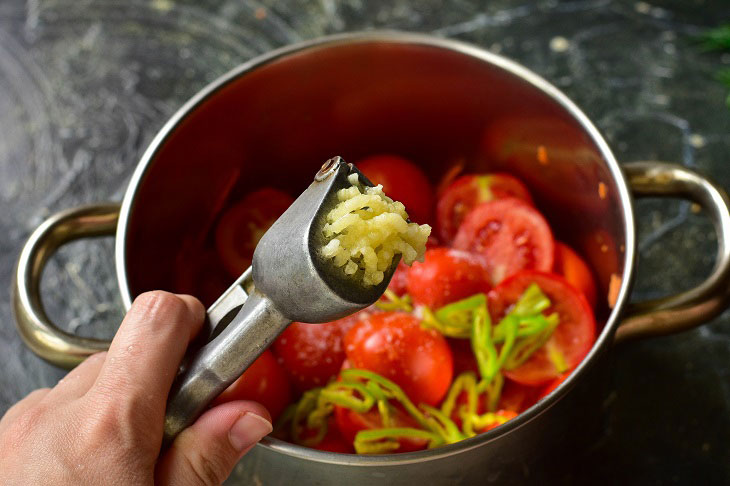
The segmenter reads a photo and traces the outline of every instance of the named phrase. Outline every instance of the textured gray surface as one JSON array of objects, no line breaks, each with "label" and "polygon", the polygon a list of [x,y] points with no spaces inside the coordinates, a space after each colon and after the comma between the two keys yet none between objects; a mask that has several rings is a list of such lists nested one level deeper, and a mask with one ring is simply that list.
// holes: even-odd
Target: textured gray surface
[{"label": "textured gray surface", "polygon": [[[472,42],[515,59],[553,82],[577,102],[605,135],[620,160],[661,159],[683,163],[730,187],[730,111],[724,105],[725,90],[711,78],[719,67],[730,64],[730,55],[699,54],[690,37],[730,16],[727,2],[541,1],[370,1],[261,1],[151,2],[3,0],[0,6],[0,283],[8,289],[16,257],[25,238],[49,213],[81,203],[120,199],[137,160],[160,126],[187,98],[228,69],[271,48],[328,33],[367,28],[388,28],[428,32]],[[616,350],[616,375],[610,400],[613,405],[606,434],[576,465],[577,478],[636,484],[715,483],[730,481],[730,316],[728,312],[705,327],[682,335],[628,345]],[[654,297],[697,284],[711,267],[715,245],[711,225],[684,202],[639,202],[640,266],[635,298]],[[122,314],[114,276],[111,240],[71,244],[52,260],[42,284],[51,316],[86,335],[111,336]],[[8,292],[0,293],[0,413],[34,388],[53,385],[63,373],[41,361],[22,346],[13,326]]]}]

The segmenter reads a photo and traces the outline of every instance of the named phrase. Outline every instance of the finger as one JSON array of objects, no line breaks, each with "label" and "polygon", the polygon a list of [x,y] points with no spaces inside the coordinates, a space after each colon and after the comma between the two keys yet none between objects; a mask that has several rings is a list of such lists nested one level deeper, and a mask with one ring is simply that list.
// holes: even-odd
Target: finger
[{"label": "finger", "polygon": [[0,420],[0,435],[5,426],[13,421],[22,414],[39,403],[50,392],[50,388],[41,388],[33,391],[20,401],[8,409],[4,416]]},{"label": "finger", "polygon": [[61,400],[72,400],[80,397],[86,394],[96,380],[107,356],[107,352],[101,352],[90,356],[72,370],[63,378],[58,383],[50,392],[51,397]]},{"label": "finger", "polygon": [[156,485],[220,485],[228,476],[239,459],[255,445],[259,440],[272,431],[270,416],[264,407],[258,403],[246,401],[235,401],[220,405],[206,412],[195,423],[180,434],[158,462],[156,473]]},{"label": "finger", "polygon": [[167,395],[189,342],[201,327],[205,313],[202,304],[194,297],[156,291],[145,293],[137,297],[114,338],[98,377],[88,394],[91,399],[101,399],[117,407],[127,420],[132,417],[137,426],[148,426],[156,430],[163,420]]}]

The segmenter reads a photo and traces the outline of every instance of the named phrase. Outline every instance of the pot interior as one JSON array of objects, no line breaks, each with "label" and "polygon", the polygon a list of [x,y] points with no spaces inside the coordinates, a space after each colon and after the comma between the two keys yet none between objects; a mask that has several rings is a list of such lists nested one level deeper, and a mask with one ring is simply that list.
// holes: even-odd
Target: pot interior
[{"label": "pot interior", "polygon": [[464,51],[410,42],[360,40],[328,43],[268,59],[234,77],[206,97],[174,127],[153,154],[139,184],[130,210],[126,236],[126,271],[131,297],[150,288],[195,293],[208,304],[233,281],[222,269],[213,249],[213,230],[221,210],[254,189],[272,185],[295,196],[310,183],[316,171],[326,158],[339,154],[352,163],[371,154],[386,153],[404,156],[421,166],[435,186],[450,169],[461,164],[464,172],[508,171],[526,182],[539,209],[548,217],[558,239],[575,247],[593,267],[600,288],[598,318],[603,323],[608,315],[606,294],[613,274],[622,277],[626,221],[619,191],[599,144],[565,106],[539,88],[508,70]]}]

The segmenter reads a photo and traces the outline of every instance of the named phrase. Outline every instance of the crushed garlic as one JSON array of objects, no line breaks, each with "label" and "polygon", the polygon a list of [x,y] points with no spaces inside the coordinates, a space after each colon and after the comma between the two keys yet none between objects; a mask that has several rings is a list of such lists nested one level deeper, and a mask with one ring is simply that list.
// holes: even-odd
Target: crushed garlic
[{"label": "crushed garlic", "polygon": [[340,202],[327,215],[323,231],[325,236],[329,241],[321,250],[322,257],[332,259],[335,266],[343,269],[345,274],[352,275],[362,268],[363,272],[363,283],[366,287],[376,285],[383,281],[385,271],[389,268],[396,255],[402,255],[402,261],[409,265],[416,261],[423,261],[426,243],[432,228],[425,224],[409,223],[407,211],[402,203],[391,199],[384,194],[381,185],[375,187],[361,186],[357,172],[348,176],[348,180],[353,186],[337,191],[337,197]]}]

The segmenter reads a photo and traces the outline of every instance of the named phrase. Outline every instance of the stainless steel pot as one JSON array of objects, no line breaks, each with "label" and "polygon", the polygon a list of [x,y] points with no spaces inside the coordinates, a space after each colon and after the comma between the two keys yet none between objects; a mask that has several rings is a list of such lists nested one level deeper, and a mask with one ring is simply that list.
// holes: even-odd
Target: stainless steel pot
[{"label": "stainless steel pot", "polygon": [[[273,185],[293,193],[299,192],[322,161],[337,153],[352,161],[371,153],[398,153],[419,162],[435,182],[453,165],[465,164],[465,171],[508,170],[528,183],[539,208],[547,215],[559,238],[579,249],[594,268],[603,300],[597,312],[603,327],[593,349],[571,377],[545,399],[503,426],[463,442],[432,450],[397,455],[359,456],[321,452],[266,438],[240,465],[240,478],[267,484],[368,484],[375,480],[390,484],[436,484],[477,481],[518,482],[541,468],[541,460],[571,433],[571,412],[599,407],[601,384],[612,346],[618,341],[681,331],[712,319],[727,306],[730,293],[730,218],[727,195],[705,178],[683,167],[661,162],[636,162],[620,166],[594,125],[567,97],[540,77],[507,59],[463,43],[421,35],[373,32],[333,36],[284,48],[252,60],[219,78],[184,105],[160,131],[139,163],[121,205],[103,204],[72,209],[51,217],[32,234],[20,257],[13,299],[19,331],[32,350],[55,365],[70,367],[109,343],[75,336],[60,331],[45,315],[39,292],[40,275],[47,259],[61,244],[82,237],[116,234],[116,264],[120,292],[127,308],[136,294],[149,289],[183,290],[175,276],[182,266],[195,265],[217,213],[226,202],[261,185]],[[705,282],[690,291],[650,302],[628,304],[636,257],[633,197],[678,197],[692,200],[705,207],[719,235],[716,266]]]}]

